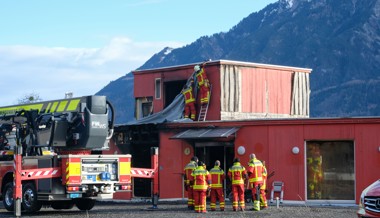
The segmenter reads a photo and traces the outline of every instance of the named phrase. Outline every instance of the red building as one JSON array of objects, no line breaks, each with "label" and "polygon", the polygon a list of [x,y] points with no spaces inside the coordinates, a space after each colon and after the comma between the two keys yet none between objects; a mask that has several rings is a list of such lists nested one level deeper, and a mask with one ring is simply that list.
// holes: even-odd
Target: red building
[{"label": "red building", "polygon": [[[220,60],[206,63],[205,70],[213,87],[206,121],[198,122],[167,120],[158,123],[146,122],[116,126],[115,144],[121,153],[132,153],[132,165],[136,167],[149,167],[149,147],[156,147],[160,148],[159,159],[160,170],[159,178],[160,198],[186,198],[186,193],[183,188],[182,175],[184,166],[189,162],[191,157],[196,155],[211,168],[216,160],[220,160],[226,173],[231,165],[234,157],[239,157],[243,165],[247,166],[249,153],[254,153],[265,162],[269,173],[274,172],[274,176],[268,180],[268,187],[274,181],[282,181],[284,185],[284,201],[306,201],[340,203],[357,203],[360,197],[360,192],[368,185],[380,177],[380,173],[377,169],[380,163],[380,137],[377,133],[380,129],[380,118],[345,118],[313,119],[309,118],[309,96],[310,92],[309,79],[310,69]],[[158,114],[170,105],[178,96],[186,82],[193,72],[193,65],[138,71],[134,72],[135,80],[136,116],[138,119],[152,114]],[[142,180],[135,181],[134,196],[149,196],[150,181]],[[225,186],[228,190],[228,181]]]},{"label": "red building", "polygon": [[[309,96],[310,92],[309,77],[310,69],[241,62],[221,60],[217,61],[207,62],[204,68],[212,86],[210,103],[207,115],[206,120],[230,120],[256,118],[267,118],[280,117],[284,118],[293,117],[309,117]],[[152,113],[156,113],[161,111],[172,103],[173,99],[180,93],[188,78],[192,76],[194,64],[173,67],[138,71],[133,72],[135,81],[134,94],[136,101],[136,118],[139,119]]]}]

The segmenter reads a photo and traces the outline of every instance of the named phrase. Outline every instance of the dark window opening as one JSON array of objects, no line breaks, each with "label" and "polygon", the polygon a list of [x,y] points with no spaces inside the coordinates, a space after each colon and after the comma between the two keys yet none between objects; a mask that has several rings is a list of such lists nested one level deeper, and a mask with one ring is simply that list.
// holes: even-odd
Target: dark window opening
[{"label": "dark window opening", "polygon": [[152,114],[153,110],[153,106],[152,102],[145,102],[147,103],[142,103],[142,113],[143,117],[146,117]]},{"label": "dark window opening", "polygon": [[140,119],[147,116],[151,115],[153,112],[153,97],[149,96],[150,97],[140,97],[135,99],[135,117],[136,119]]},{"label": "dark window opening", "polygon": [[171,104],[177,95],[181,93],[182,90],[186,83],[186,80],[178,80],[180,81],[175,81],[165,82],[165,107],[166,107]]}]

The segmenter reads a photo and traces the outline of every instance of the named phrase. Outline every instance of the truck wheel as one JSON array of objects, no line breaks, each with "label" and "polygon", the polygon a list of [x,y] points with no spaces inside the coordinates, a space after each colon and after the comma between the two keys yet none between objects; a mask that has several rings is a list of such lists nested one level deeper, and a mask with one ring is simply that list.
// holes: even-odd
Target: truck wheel
[{"label": "truck wheel", "polygon": [[28,182],[28,183],[23,184],[22,201],[22,208],[27,212],[35,212],[40,210],[42,206],[42,203],[37,200],[37,192],[34,183],[32,183]]},{"label": "truck wheel", "polygon": [[66,209],[72,209],[74,205],[74,202],[72,201],[55,201],[57,202],[52,202],[51,205],[52,208],[57,210]]},{"label": "truck wheel", "polygon": [[76,202],[75,203],[77,208],[81,210],[91,210],[94,206],[96,201],[92,199],[76,199]]},{"label": "truck wheel", "polygon": [[9,211],[14,211],[14,207],[13,192],[13,182],[8,182],[5,186],[3,190],[3,204],[6,210]]}]

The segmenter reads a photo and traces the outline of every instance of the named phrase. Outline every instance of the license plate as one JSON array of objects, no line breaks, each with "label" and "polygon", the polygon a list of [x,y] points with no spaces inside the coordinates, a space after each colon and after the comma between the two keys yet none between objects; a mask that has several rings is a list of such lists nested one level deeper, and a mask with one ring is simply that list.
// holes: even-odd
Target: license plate
[{"label": "license plate", "polygon": [[73,193],[69,194],[69,197],[72,198],[77,198],[81,197],[81,194],[77,193]]}]

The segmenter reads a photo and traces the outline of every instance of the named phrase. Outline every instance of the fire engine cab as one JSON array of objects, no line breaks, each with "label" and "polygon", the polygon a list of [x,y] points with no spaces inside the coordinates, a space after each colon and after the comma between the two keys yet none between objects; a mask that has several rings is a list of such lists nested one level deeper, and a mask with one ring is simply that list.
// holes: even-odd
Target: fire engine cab
[{"label": "fire engine cab", "polygon": [[0,107],[0,181],[1,195],[4,206],[8,211],[14,211],[16,215],[21,214],[21,210],[28,212],[34,212],[40,210],[43,205],[49,205],[55,209],[69,209],[75,206],[81,210],[89,210],[93,208],[96,200],[103,199],[112,199],[114,192],[126,192],[131,190],[131,155],[126,154],[116,155],[104,155],[101,151],[108,148],[109,141],[113,133],[114,111],[112,105],[107,101],[105,96],[85,96],[85,97],[65,99],[4,107]]}]

